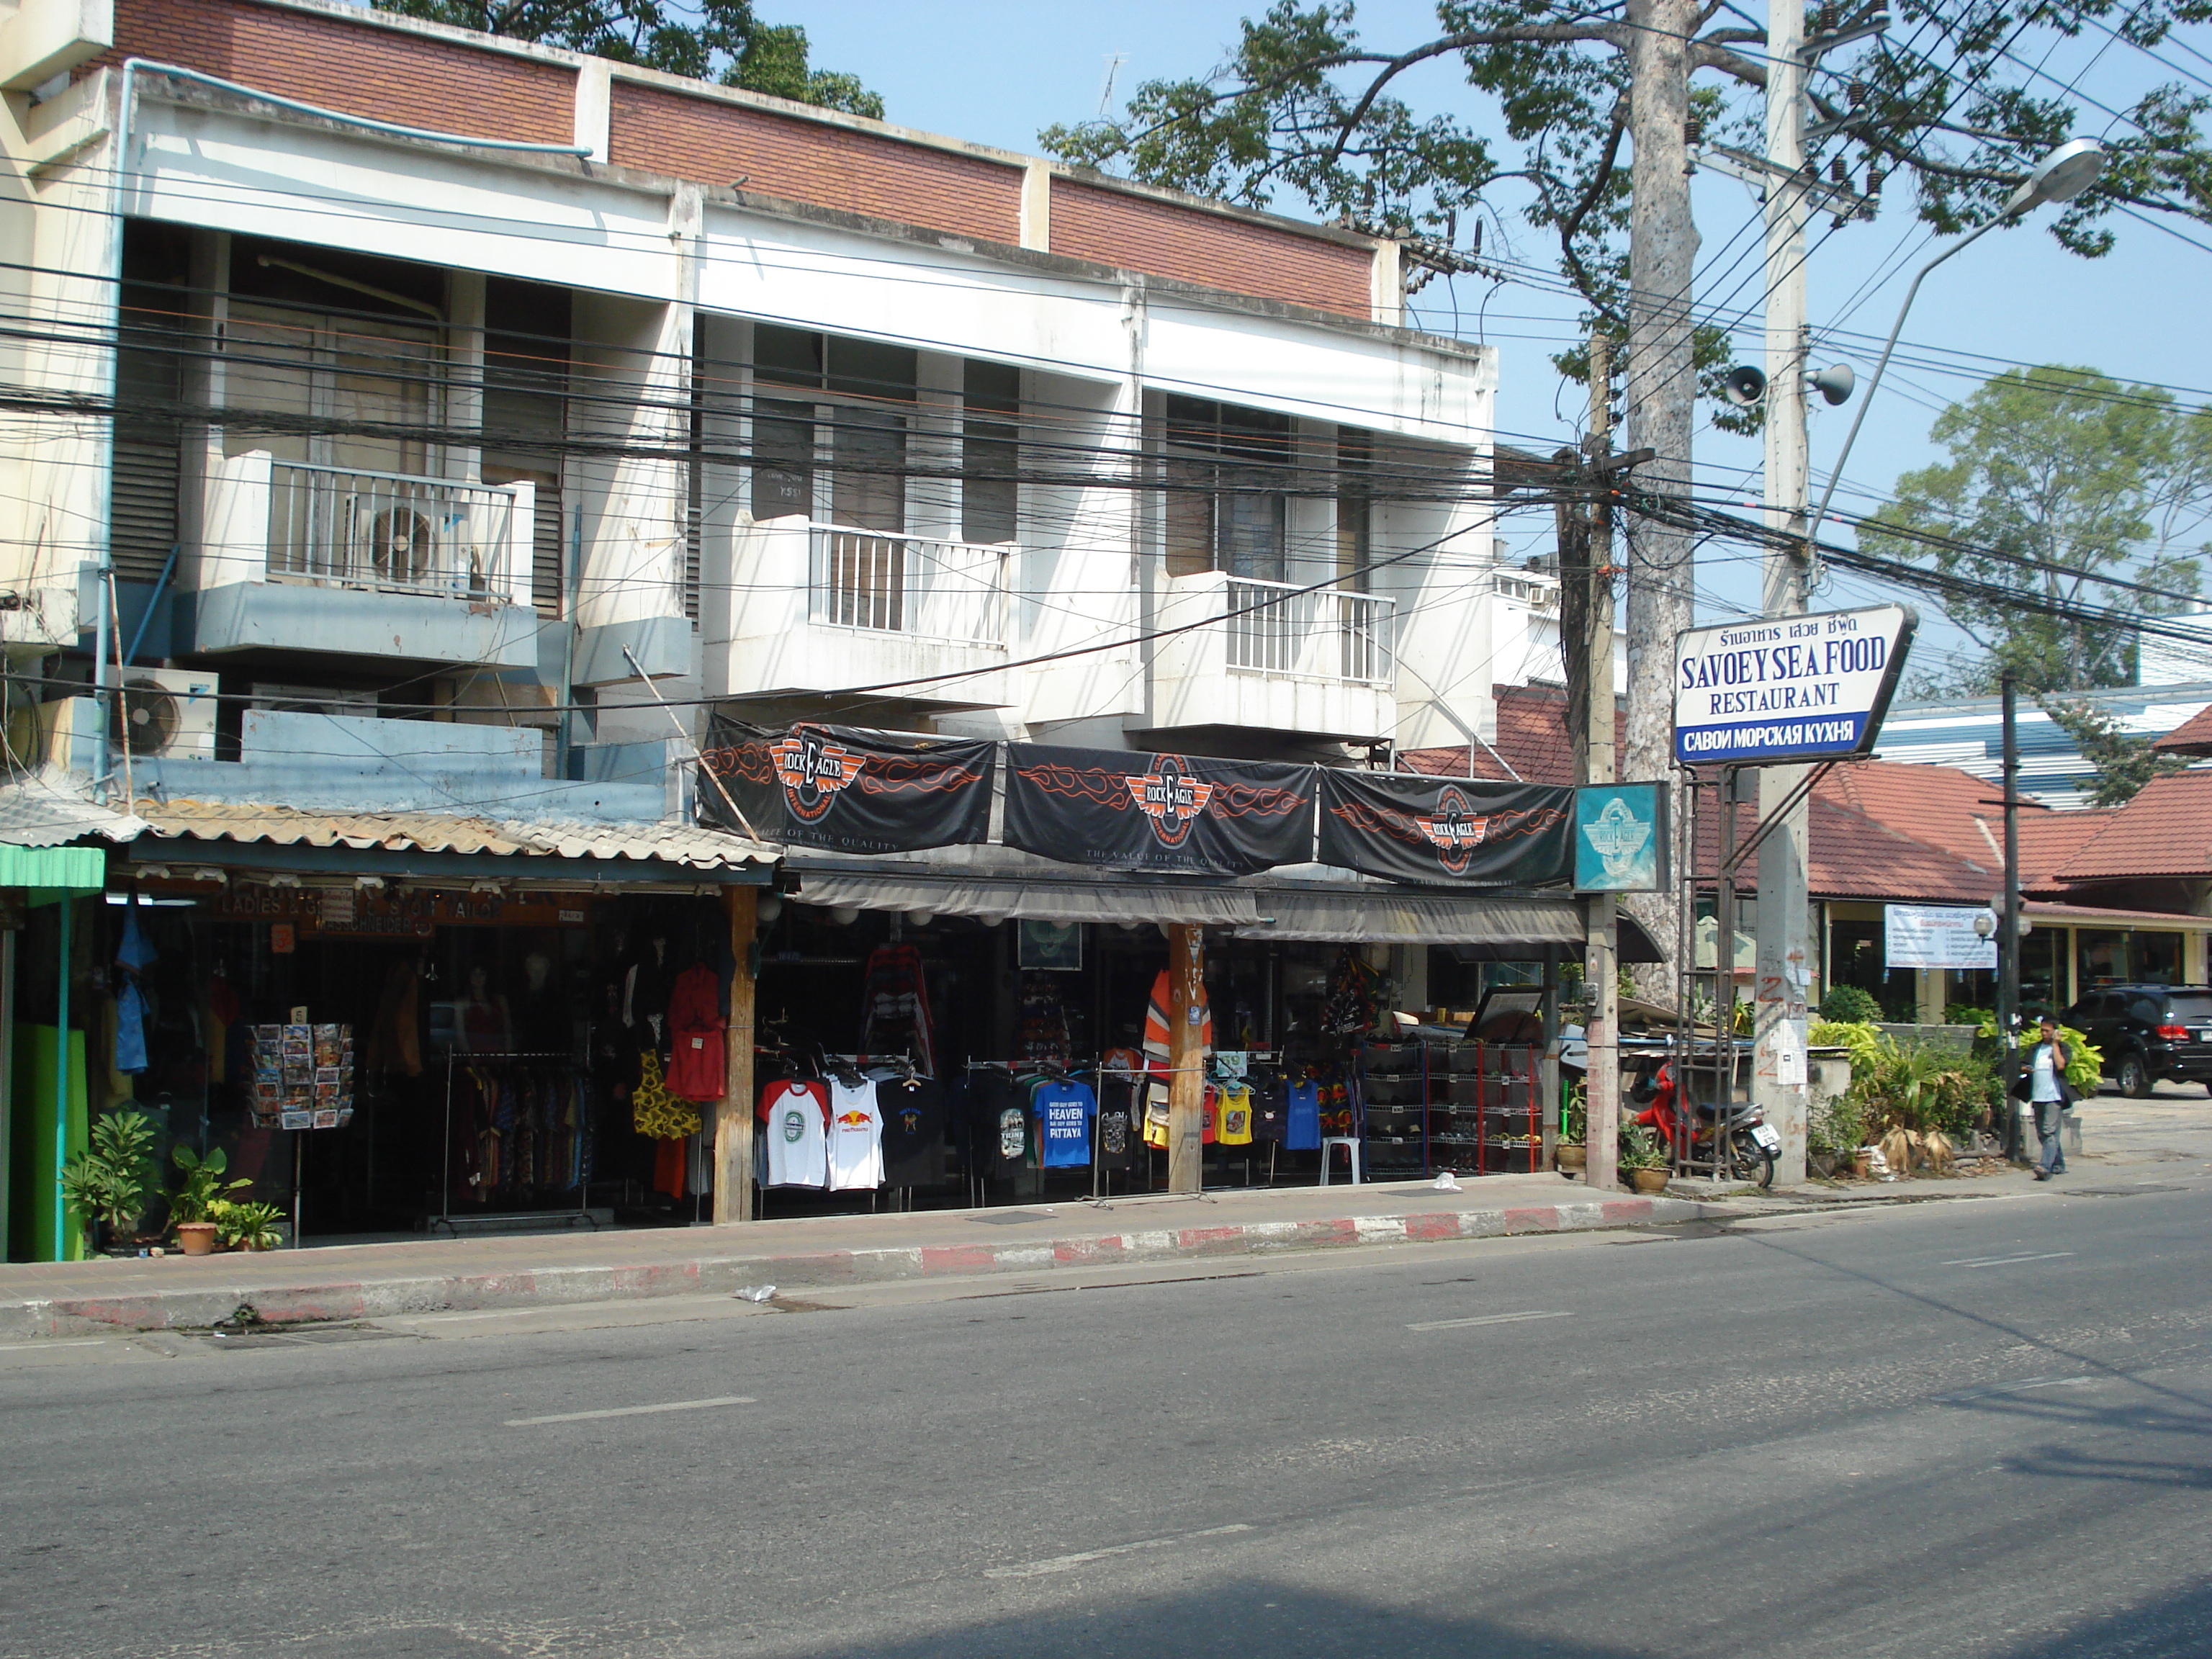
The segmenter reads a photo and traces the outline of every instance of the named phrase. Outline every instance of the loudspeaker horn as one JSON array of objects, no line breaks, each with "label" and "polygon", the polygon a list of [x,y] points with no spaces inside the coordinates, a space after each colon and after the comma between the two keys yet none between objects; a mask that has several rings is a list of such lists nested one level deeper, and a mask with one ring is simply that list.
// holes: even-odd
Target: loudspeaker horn
[{"label": "loudspeaker horn", "polygon": [[1855,374],[1847,364],[1836,364],[1810,375],[1810,386],[1820,394],[1830,406],[1840,405],[1848,400],[1855,388]]},{"label": "loudspeaker horn", "polygon": [[1765,375],[1757,368],[1747,364],[1733,367],[1723,378],[1722,386],[1725,396],[1732,402],[1745,407],[1755,405],[1762,400],[1765,393],[1767,383]]}]

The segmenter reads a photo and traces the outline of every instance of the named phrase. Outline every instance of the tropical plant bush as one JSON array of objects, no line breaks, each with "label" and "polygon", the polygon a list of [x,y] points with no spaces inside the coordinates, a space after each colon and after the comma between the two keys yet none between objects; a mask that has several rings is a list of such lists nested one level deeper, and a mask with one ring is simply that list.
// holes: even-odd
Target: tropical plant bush
[{"label": "tropical plant bush", "polygon": [[237,1178],[226,1182],[221,1180],[227,1170],[227,1154],[219,1147],[211,1149],[203,1157],[186,1146],[175,1146],[171,1157],[184,1177],[171,1196],[171,1224],[212,1221],[210,1211],[214,1203],[228,1200],[231,1194],[252,1186],[250,1179]]},{"label": "tropical plant bush", "polygon": [[1840,1047],[1845,1050],[1856,1078],[1875,1064],[1884,1036],[1872,1023],[1859,1021],[1842,1021],[1824,1019],[1814,1022],[1808,1030],[1808,1042],[1814,1047]]},{"label": "tropical plant bush", "polygon": [[1939,1130],[1954,1139],[1963,1136],[2002,1103],[2004,1092],[1999,1068],[1980,1054],[1965,1054],[1946,1045],[1902,1042],[1884,1036],[1863,1073],[1856,1063],[1849,1098],[1863,1115],[1860,1133],[1871,1138],[1893,1127],[1923,1132]]},{"label": "tropical plant bush", "polygon": [[1980,1027],[1984,1023],[1994,1021],[1994,1013],[1990,1011],[1967,1005],[1947,1005],[1944,1012],[1945,1024]]},{"label": "tropical plant bush", "polygon": [[1587,1133],[1587,1086],[1585,1082],[1577,1081],[1568,1087],[1561,1112],[1559,1135],[1561,1143],[1571,1145],[1585,1144]]},{"label": "tropical plant bush", "polygon": [[1619,1166],[1624,1170],[1664,1168],[1669,1162],[1668,1154],[1648,1127],[1631,1121],[1621,1127],[1619,1141]]},{"label": "tropical plant bush", "polygon": [[216,1198],[209,1204],[205,1218],[216,1225],[217,1244],[226,1249],[271,1249],[282,1243],[282,1236],[275,1224],[283,1213],[276,1205],[262,1202],[244,1202]]},{"label": "tropical plant bush", "polygon": [[1826,1022],[1860,1023],[1871,1024],[1880,1019],[1880,1006],[1873,995],[1861,988],[1850,985],[1838,985],[1830,988],[1821,1000],[1819,1009],[1820,1018]]},{"label": "tropical plant bush", "polygon": [[150,1120],[140,1111],[125,1110],[106,1115],[90,1127],[89,1146],[66,1162],[58,1177],[64,1200],[85,1226],[100,1219],[119,1231],[141,1214],[153,1182],[152,1148],[155,1133]]},{"label": "tropical plant bush", "polygon": [[1808,1118],[1808,1150],[1811,1153],[1847,1158],[1867,1140],[1868,1112],[1864,1103],[1848,1092],[1815,1098],[1810,1103]]}]

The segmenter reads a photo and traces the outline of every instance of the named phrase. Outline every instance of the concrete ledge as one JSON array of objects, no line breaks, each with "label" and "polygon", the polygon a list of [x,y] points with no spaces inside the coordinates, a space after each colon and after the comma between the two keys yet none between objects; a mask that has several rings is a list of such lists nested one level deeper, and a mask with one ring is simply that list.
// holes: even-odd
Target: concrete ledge
[{"label": "concrete ledge", "polygon": [[271,1324],[359,1320],[404,1315],[731,1292],[744,1285],[767,1282],[797,1289],[946,1276],[1037,1272],[1103,1264],[1274,1255],[1292,1251],[1596,1230],[1686,1221],[1737,1212],[1726,1206],[1662,1196],[1291,1220],[1267,1219],[1208,1226],[1129,1230],[1076,1236],[812,1251],[732,1251],[730,1230],[716,1230],[715,1249],[684,1260],[338,1279],[318,1276],[314,1262],[302,1261],[297,1279],[284,1274],[283,1257],[242,1258],[234,1281],[0,1301],[0,1340],[21,1340],[125,1330],[205,1328],[248,1306]]}]

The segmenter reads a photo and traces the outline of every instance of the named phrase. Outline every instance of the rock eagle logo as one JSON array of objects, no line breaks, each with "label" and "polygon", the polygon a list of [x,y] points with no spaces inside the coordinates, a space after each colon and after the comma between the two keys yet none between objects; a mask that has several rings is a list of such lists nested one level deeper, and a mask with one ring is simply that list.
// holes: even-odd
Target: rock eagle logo
[{"label": "rock eagle logo", "polygon": [[860,776],[866,758],[817,731],[801,730],[769,746],[769,754],[792,812],[804,822],[817,822],[829,811],[839,793]]},{"label": "rock eagle logo", "polygon": [[1134,805],[1151,819],[1157,839],[1168,847],[1179,847],[1187,840],[1192,825],[1204,813],[1216,786],[1189,776],[1187,762],[1178,756],[1165,755],[1156,757],[1154,769],[1147,774],[1125,777]]},{"label": "rock eagle logo", "polygon": [[1466,873],[1473,852],[1485,842],[1491,820],[1487,816],[1476,812],[1464,793],[1455,787],[1447,786],[1440,792],[1435,809],[1428,815],[1415,815],[1413,821],[1425,838],[1437,849],[1442,866],[1449,872],[1455,875]]}]

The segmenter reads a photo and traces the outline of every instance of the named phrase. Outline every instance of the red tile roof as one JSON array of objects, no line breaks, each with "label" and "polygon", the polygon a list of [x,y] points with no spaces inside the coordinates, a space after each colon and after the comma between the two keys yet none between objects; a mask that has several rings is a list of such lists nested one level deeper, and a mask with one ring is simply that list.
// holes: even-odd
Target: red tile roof
[{"label": "red tile roof", "polygon": [[1575,781],[1572,750],[1566,731],[1566,696],[1563,688],[1500,684],[1492,687],[1497,721],[1496,738],[1490,749],[1474,744],[1474,770],[1469,772],[1469,746],[1401,751],[1398,758],[1409,769],[1431,775],[1509,781],[1515,775],[1530,783],[1571,785]]},{"label": "red tile roof", "polygon": [[2151,747],[2161,753],[2185,755],[2212,755],[2212,706],[2209,706],[2177,728],[2154,739]]},{"label": "red tile roof", "polygon": [[2212,875],[2212,770],[2191,770],[2155,777],[2124,805],[2114,811],[2102,830],[2064,860],[2054,873],[2068,882],[2104,881],[2137,877],[2181,878]]},{"label": "red tile roof", "polygon": [[[2121,809],[2109,808],[2059,811],[2031,811],[2021,813],[2017,828],[2021,885],[2028,890],[2056,890],[2065,884],[2057,873],[2075,852],[2104,830]],[[1991,823],[1992,833],[2002,836],[2002,813]]]},{"label": "red tile roof", "polygon": [[[1810,808],[1807,876],[1808,892],[1814,898],[1972,904],[1982,904],[2002,887],[1998,860],[1969,860],[1922,842],[1816,792]],[[1714,871],[1719,826],[1707,817],[1699,823],[1699,860],[1705,872]],[[1758,854],[1754,853],[1738,866],[1735,881],[1741,892],[1756,890]],[[1737,845],[1748,842],[1758,814],[1746,807],[1738,811]]]},{"label": "red tile roof", "polygon": [[1987,865],[2002,863],[2002,841],[1991,839],[2002,830],[2001,788],[1990,781],[1956,767],[1870,760],[1837,765],[1818,784],[1816,793],[1923,843],[1937,847],[1957,857]]}]

